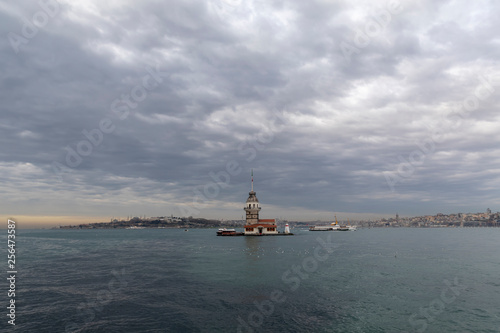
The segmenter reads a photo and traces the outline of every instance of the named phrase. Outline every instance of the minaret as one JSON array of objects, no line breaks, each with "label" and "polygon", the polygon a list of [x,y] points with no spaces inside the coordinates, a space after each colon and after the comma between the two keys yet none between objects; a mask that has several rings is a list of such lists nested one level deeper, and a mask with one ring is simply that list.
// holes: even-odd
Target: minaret
[{"label": "minaret", "polygon": [[244,209],[246,212],[246,225],[257,224],[259,223],[259,212],[261,209],[260,205],[259,207],[259,202],[253,189],[253,171],[252,169],[251,178],[251,191],[249,192],[249,196],[246,202],[245,208]]}]

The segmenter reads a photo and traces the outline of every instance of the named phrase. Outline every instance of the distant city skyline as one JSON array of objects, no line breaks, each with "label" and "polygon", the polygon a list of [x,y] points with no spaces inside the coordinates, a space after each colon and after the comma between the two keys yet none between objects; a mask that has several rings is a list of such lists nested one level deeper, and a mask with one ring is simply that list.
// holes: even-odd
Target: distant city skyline
[{"label": "distant city skyline", "polygon": [[[359,221],[363,222],[374,221],[414,221],[423,218],[431,222],[435,220],[439,220],[439,216],[448,217],[452,217],[461,216],[460,220],[480,220],[492,217],[497,221],[500,215],[500,211],[493,211],[489,208],[484,212],[458,212],[416,215],[412,216],[402,216],[398,214],[392,215],[356,214],[339,212],[334,214],[332,218],[328,217],[324,219],[320,218],[316,219],[312,219],[310,214],[307,219],[288,219],[281,216],[274,216],[279,224],[284,221],[303,222],[332,222],[336,220],[341,221],[350,221],[354,222]],[[73,217],[36,217],[36,220],[29,216],[19,216],[14,218],[17,222],[21,222],[19,225],[21,229],[32,228],[61,226],[78,225],[86,225],[94,223],[106,223],[112,221],[128,221],[139,218],[141,220],[152,220],[162,218],[169,220],[179,221],[185,218],[189,218],[189,216],[173,216],[173,214],[167,215],[150,216],[145,214],[133,214],[125,216],[114,216],[110,218],[93,216]],[[195,218],[203,218],[221,221],[245,221],[245,215],[238,218],[229,219],[205,216],[192,217]]]},{"label": "distant city skyline", "polygon": [[498,211],[500,180],[500,48],[498,41],[500,2],[411,1],[306,2],[297,0],[283,2],[216,0],[203,2],[169,1],[74,2],[65,0],[32,2],[23,0],[0,5],[1,51],[3,62],[1,98],[0,207],[4,221],[11,216],[30,225],[97,222],[130,215],[166,215],[240,219],[249,190],[252,170],[262,218],[329,221],[336,215],[356,219],[429,215],[440,213]]}]

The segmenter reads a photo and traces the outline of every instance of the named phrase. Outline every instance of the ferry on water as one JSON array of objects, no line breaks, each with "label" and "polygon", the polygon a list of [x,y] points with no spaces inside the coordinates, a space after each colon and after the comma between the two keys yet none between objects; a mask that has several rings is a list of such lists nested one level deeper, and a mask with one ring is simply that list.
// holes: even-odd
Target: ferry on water
[{"label": "ferry on water", "polygon": [[356,226],[346,225],[339,225],[336,217],[335,215],[335,222],[332,222],[330,226],[326,225],[327,226],[311,226],[308,231],[356,231]]},{"label": "ferry on water", "polygon": [[217,236],[241,236],[245,234],[242,232],[236,232],[236,230],[235,229],[219,228],[217,232]]}]

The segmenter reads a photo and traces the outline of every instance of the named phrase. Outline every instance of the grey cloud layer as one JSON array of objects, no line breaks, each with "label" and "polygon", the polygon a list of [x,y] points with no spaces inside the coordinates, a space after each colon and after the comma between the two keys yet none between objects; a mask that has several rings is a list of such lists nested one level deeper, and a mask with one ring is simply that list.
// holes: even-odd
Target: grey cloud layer
[{"label": "grey cloud layer", "polygon": [[[402,2],[402,9],[364,46],[356,45],[356,39],[376,15],[392,4],[384,2],[261,1],[216,0],[204,2],[191,1],[97,2],[53,2],[59,10],[16,54],[7,35],[12,32],[22,37],[23,17],[29,20],[42,8],[37,3],[9,1],[0,6],[2,70],[0,77],[2,104],[0,165],[3,188],[2,209],[13,214],[88,215],[167,214],[178,211],[178,205],[192,205],[194,190],[212,181],[209,173],[223,171],[229,161],[237,161],[242,170],[213,199],[213,204],[199,207],[200,215],[238,218],[248,190],[249,170],[255,168],[257,191],[277,213],[293,207],[325,212],[392,213],[408,214],[493,209],[500,179],[498,163],[499,121],[498,110],[498,4],[490,2]],[[486,79],[496,89],[472,111],[464,113],[462,121],[447,129],[434,148],[409,176],[401,179],[391,192],[383,173],[395,171],[422,142],[427,142],[454,108],[483,84],[480,78]],[[60,182],[51,165],[55,161],[65,166],[66,146],[76,151],[78,143],[87,138],[81,131],[99,128],[101,119],[109,119],[114,127],[77,167],[66,169]],[[162,82],[146,92],[148,96],[135,103],[131,95],[155,65],[163,73]],[[113,100],[126,98],[138,105],[122,120],[112,109]],[[343,41],[359,49],[348,60],[339,46]]]}]

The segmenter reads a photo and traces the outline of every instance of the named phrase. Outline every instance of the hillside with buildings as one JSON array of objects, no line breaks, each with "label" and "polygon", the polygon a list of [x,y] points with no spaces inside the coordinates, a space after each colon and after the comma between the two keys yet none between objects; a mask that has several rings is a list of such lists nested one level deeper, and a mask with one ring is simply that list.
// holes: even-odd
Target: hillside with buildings
[{"label": "hillside with buildings", "polygon": [[483,213],[459,213],[447,214],[439,213],[435,215],[428,215],[412,217],[400,217],[396,214],[395,218],[384,219],[373,221],[359,221],[358,225],[365,227],[496,227],[500,226],[500,212],[492,213],[490,209],[487,209],[487,211]]},{"label": "hillside with buildings", "polygon": [[160,217],[136,217],[124,219],[113,219],[109,222],[101,222],[75,225],[61,226],[58,228],[65,229],[115,229],[135,227],[152,228],[213,228],[221,226],[230,227],[242,227],[245,221],[215,220],[202,218],[184,217],[168,217],[162,216]]},{"label": "hillside with buildings", "polygon": [[[396,214],[394,218],[388,218],[369,220],[338,220],[342,224],[350,224],[364,228],[387,227],[420,227],[424,228],[431,227],[500,227],[500,212],[493,213],[489,208],[485,213],[461,213],[429,215],[410,217],[401,217]],[[246,222],[245,220],[222,220],[188,217],[161,216],[159,217],[136,217],[124,219],[113,219],[109,222],[103,222],[63,226],[57,227],[63,229],[111,229],[135,227],[154,228],[212,228],[223,227],[242,228]],[[298,228],[321,224],[328,224],[330,221],[298,221],[276,220],[276,223],[280,226],[284,226],[286,222],[292,227]]]}]

